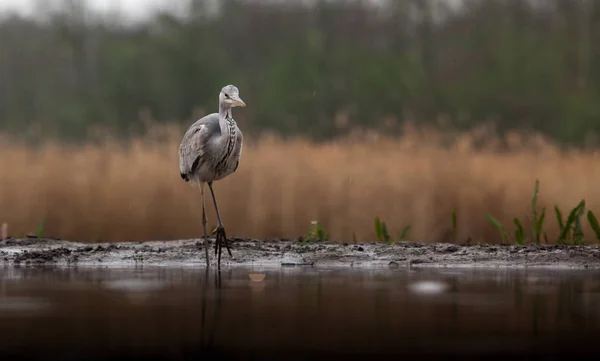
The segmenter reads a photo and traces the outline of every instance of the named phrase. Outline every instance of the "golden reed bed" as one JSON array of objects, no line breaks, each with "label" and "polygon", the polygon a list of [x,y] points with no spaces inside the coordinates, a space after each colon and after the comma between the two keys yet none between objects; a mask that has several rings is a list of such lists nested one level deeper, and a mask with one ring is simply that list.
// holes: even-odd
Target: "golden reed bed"
[{"label": "golden reed bed", "polygon": [[[418,241],[450,241],[452,208],[456,208],[458,219],[458,240],[463,241],[470,237],[475,241],[498,242],[500,236],[485,217],[490,212],[512,230],[512,217],[528,217],[531,204],[531,196],[536,177],[540,180],[539,206],[548,206],[545,228],[552,241],[559,229],[551,207],[557,203],[564,215],[584,197],[590,209],[600,212],[600,158],[592,151],[559,152],[556,146],[538,136],[524,140],[515,134],[505,139],[509,149],[502,152],[495,149],[501,140],[476,132],[449,136],[431,131],[413,131],[398,139],[385,139],[374,136],[348,139],[318,145],[302,140],[283,141],[274,138],[246,139],[240,167],[236,173],[215,186],[228,236],[265,238],[270,237],[294,238],[306,234],[312,219],[321,222],[333,241],[375,241],[374,217],[378,216],[388,223],[391,233],[398,234],[405,225],[412,225],[407,239]],[[31,232],[45,219],[45,235],[80,241],[109,241],[195,238],[202,234],[200,194],[196,186],[184,183],[179,176],[177,151],[182,128],[158,127],[142,139],[133,139],[126,146],[107,139],[100,145],[69,147],[50,142],[37,150],[4,136],[0,143],[0,223],[7,222],[10,236]],[[215,217],[211,204],[207,202],[209,224],[214,227]],[[474,143],[486,146],[475,151]],[[590,231],[585,221],[585,231]]]}]

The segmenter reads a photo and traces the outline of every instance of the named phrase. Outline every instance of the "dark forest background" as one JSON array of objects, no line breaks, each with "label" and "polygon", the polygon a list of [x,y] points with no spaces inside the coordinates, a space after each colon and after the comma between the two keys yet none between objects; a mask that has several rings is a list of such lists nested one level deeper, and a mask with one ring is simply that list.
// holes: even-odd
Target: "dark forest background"
[{"label": "dark forest background", "polygon": [[217,109],[217,93],[224,84],[235,83],[249,106],[235,115],[248,134],[271,130],[284,136],[299,135],[325,140],[355,128],[397,131],[405,121],[467,130],[484,122],[494,122],[499,131],[518,129],[540,131],[562,143],[577,144],[593,138],[600,128],[600,0],[466,0],[456,7],[445,1],[425,0],[394,0],[372,5],[367,1],[297,1],[221,0],[215,10],[213,1],[190,0],[182,17],[163,12],[142,23],[128,23],[115,17],[93,14],[83,1],[64,1],[57,11],[40,13],[39,19],[5,15],[0,22],[0,130],[17,135],[34,128],[46,135],[68,139],[83,138],[95,127],[105,127],[121,135],[141,131],[146,121],[187,123]]}]

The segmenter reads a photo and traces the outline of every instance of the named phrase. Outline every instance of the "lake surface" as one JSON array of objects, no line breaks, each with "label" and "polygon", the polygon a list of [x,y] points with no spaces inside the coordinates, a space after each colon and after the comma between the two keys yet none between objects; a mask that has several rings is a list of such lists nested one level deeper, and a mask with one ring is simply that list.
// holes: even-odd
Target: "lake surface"
[{"label": "lake surface", "polygon": [[458,356],[462,358],[505,357],[597,355],[600,350],[600,271],[459,270],[451,269],[320,270],[311,268],[253,269],[244,268],[224,269],[219,273],[214,269],[139,267],[123,269],[87,268],[24,267],[0,269],[0,356],[2,360],[18,357],[59,360],[150,359],[194,360],[219,359],[294,360],[334,359],[361,356],[363,360],[396,359],[400,356]]}]

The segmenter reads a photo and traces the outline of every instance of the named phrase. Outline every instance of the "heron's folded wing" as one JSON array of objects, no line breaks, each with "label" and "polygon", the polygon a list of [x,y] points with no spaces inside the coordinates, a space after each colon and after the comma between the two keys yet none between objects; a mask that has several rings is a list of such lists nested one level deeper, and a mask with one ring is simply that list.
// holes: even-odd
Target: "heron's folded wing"
[{"label": "heron's folded wing", "polygon": [[185,134],[182,140],[179,151],[180,161],[180,172],[182,177],[183,177],[194,172],[198,166],[204,154],[204,146],[207,144],[208,128],[205,124],[198,124],[191,127]]}]

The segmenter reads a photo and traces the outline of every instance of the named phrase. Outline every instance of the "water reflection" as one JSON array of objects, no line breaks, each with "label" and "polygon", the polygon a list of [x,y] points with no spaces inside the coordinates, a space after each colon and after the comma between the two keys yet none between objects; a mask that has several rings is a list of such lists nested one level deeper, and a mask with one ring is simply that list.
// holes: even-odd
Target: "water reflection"
[{"label": "water reflection", "polygon": [[48,301],[42,298],[22,297],[10,297],[4,296],[0,298],[0,315],[10,314],[12,316],[26,316],[47,310],[51,305]]},{"label": "water reflection", "polygon": [[595,347],[596,343],[583,343],[600,330],[600,273],[593,271],[550,271],[374,270],[321,270],[309,268],[263,269],[182,269],[143,267],[120,269],[55,268],[51,267],[29,268],[0,269],[0,330],[2,337],[0,355],[13,354],[78,358],[86,356],[100,359],[129,356],[148,357],[167,356],[171,359],[218,357],[272,357],[279,360],[300,354],[310,359],[320,356],[328,358],[346,355],[383,355],[447,353],[483,356],[501,352],[523,355],[536,351],[580,353]]}]

